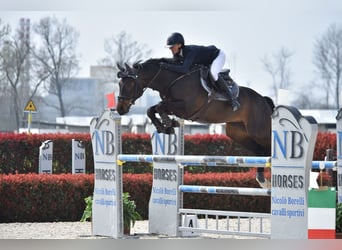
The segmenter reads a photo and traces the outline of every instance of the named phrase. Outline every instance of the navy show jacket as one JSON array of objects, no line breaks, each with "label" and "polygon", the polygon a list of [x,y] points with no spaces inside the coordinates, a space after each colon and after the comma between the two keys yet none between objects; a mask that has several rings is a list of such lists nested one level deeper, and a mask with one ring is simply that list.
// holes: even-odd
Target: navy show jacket
[{"label": "navy show jacket", "polygon": [[212,45],[208,46],[190,45],[187,45],[183,46],[182,51],[174,56],[174,61],[180,63],[178,64],[167,64],[167,69],[184,74],[188,72],[192,66],[197,64],[202,65],[209,66],[218,55],[219,53],[219,49],[215,46]]}]

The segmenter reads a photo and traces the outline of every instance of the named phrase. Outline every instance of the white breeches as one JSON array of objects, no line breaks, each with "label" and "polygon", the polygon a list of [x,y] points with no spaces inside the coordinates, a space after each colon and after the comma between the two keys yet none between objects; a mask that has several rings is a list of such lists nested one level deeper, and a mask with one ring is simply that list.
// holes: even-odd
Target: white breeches
[{"label": "white breeches", "polygon": [[210,68],[210,71],[215,82],[216,81],[218,80],[218,75],[221,71],[222,70],[225,63],[226,58],[225,54],[221,49],[218,55],[213,61]]}]

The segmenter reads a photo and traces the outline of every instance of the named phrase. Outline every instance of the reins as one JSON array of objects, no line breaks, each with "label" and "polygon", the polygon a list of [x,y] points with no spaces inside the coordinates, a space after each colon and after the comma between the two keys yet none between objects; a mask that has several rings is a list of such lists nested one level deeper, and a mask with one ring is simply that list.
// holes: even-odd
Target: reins
[{"label": "reins", "polygon": [[[135,89],[134,93],[132,97],[124,96],[120,95],[119,97],[118,95],[118,99],[126,100],[133,99],[130,103],[130,105],[134,104],[135,102],[139,97],[135,95],[139,92],[140,89],[143,93],[147,88],[152,88],[152,86],[157,78],[160,74],[162,70],[160,66],[157,72],[145,87],[142,87],[139,81],[137,81],[139,77],[136,74],[132,75],[128,74],[124,77],[128,77],[132,78],[135,83]],[[190,75],[195,72],[200,70],[200,68],[197,68],[185,74],[183,74],[179,76],[175,79],[168,83],[164,89],[163,87],[163,91],[160,91],[160,95],[163,100],[165,100],[169,94],[170,91],[169,91],[176,82]],[[120,90],[121,93],[124,92]]]},{"label": "reins", "polygon": [[170,91],[169,91],[172,86],[178,81],[182,79],[186,76],[190,75],[195,72],[200,70],[201,69],[197,69],[193,70],[189,72],[178,77],[172,81],[166,86],[165,90],[165,94],[163,95],[162,96],[163,100],[164,98],[165,100],[168,95]]},{"label": "reins", "polygon": [[152,79],[144,89],[145,91],[145,89],[150,87],[156,78],[157,78],[161,71],[161,67],[160,66],[158,71]]},{"label": "reins", "polygon": [[[135,93],[137,93],[138,91],[138,87],[144,92],[146,89],[150,87],[156,78],[157,78],[161,71],[161,68],[159,68],[158,72],[157,72],[149,83],[145,87],[141,87],[140,83],[136,81],[138,78],[138,76],[137,75],[131,76],[132,75],[127,75],[127,77],[131,77],[134,80],[135,84]],[[118,98],[128,99],[132,99],[133,101],[132,100],[131,104],[135,104],[133,103],[140,97],[135,97],[135,94],[134,94],[132,98],[127,97],[123,96],[119,96]]]}]

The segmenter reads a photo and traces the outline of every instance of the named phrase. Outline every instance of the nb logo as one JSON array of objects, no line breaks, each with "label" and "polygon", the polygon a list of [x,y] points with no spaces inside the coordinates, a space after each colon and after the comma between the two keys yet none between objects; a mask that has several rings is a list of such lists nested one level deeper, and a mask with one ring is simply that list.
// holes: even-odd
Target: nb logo
[{"label": "nb logo", "polygon": [[113,132],[104,130],[94,130],[94,133],[92,134],[93,148],[94,151],[96,155],[113,155],[115,152],[114,137],[115,139]]},{"label": "nb logo", "polygon": [[178,149],[177,139],[177,135],[175,134],[160,134],[156,132],[154,132],[151,139],[152,140],[153,152],[154,155],[177,155]]},{"label": "nb logo", "polygon": [[283,158],[288,159],[298,159],[303,157],[304,153],[304,142],[305,142],[303,134],[297,131],[282,131],[283,133],[278,135],[278,131],[272,130],[273,136],[273,149],[272,158],[278,158],[282,156]]}]

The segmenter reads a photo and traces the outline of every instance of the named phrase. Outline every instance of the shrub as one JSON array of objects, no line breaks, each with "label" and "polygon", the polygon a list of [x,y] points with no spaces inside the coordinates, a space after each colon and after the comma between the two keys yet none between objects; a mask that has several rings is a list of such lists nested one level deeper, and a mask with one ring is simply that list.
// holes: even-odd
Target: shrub
[{"label": "shrub", "polygon": [[[71,168],[72,164],[71,157],[71,139],[77,139],[83,141],[85,146],[86,160],[86,173],[94,173],[92,147],[89,133],[55,134],[26,134],[0,133],[0,173],[10,174],[19,173],[38,173],[39,159],[39,148],[44,140],[52,140],[54,143],[53,149],[54,153],[53,158],[53,173],[71,173]],[[195,135],[185,135],[185,154],[192,155],[230,155],[241,156],[254,155],[240,145],[230,140],[228,136],[222,135],[197,134]],[[125,154],[152,154],[152,148],[149,134],[138,134],[124,133],[122,136],[122,152]],[[318,135],[313,160],[323,160],[325,155],[326,149],[330,148],[336,151],[336,135],[333,133],[318,133]],[[149,163],[127,163],[123,169],[124,173],[152,173],[152,165]],[[221,172],[226,172],[228,168],[211,168],[200,166],[193,166],[187,171],[196,172],[206,172],[210,171]],[[246,171],[249,169],[240,169],[234,171]]]},{"label": "shrub", "polygon": [[[52,175],[42,174],[17,174],[15,175],[0,175],[0,222],[42,222],[65,221],[79,221],[82,217],[84,211],[86,207],[85,198],[93,195],[94,181],[94,174],[79,174],[75,175],[67,174]],[[186,193],[184,196],[184,207],[189,208],[216,209],[225,210],[269,212],[270,202],[268,197],[253,197],[249,196],[194,194]],[[255,171],[243,173],[224,173],[192,174],[186,173],[184,176],[184,183],[192,185],[235,186],[239,186],[258,187],[255,178]],[[148,208],[152,185],[152,174],[147,173],[143,174],[123,174],[123,192],[129,192],[131,199],[135,201],[136,209],[143,219],[148,219]]]},{"label": "shrub", "polygon": [[14,175],[0,175],[1,180],[0,187],[0,222],[34,222],[57,221],[75,221],[81,218],[84,207],[84,198],[93,193],[93,175],[81,174],[76,175],[68,174],[51,175],[45,174],[18,174]]}]

